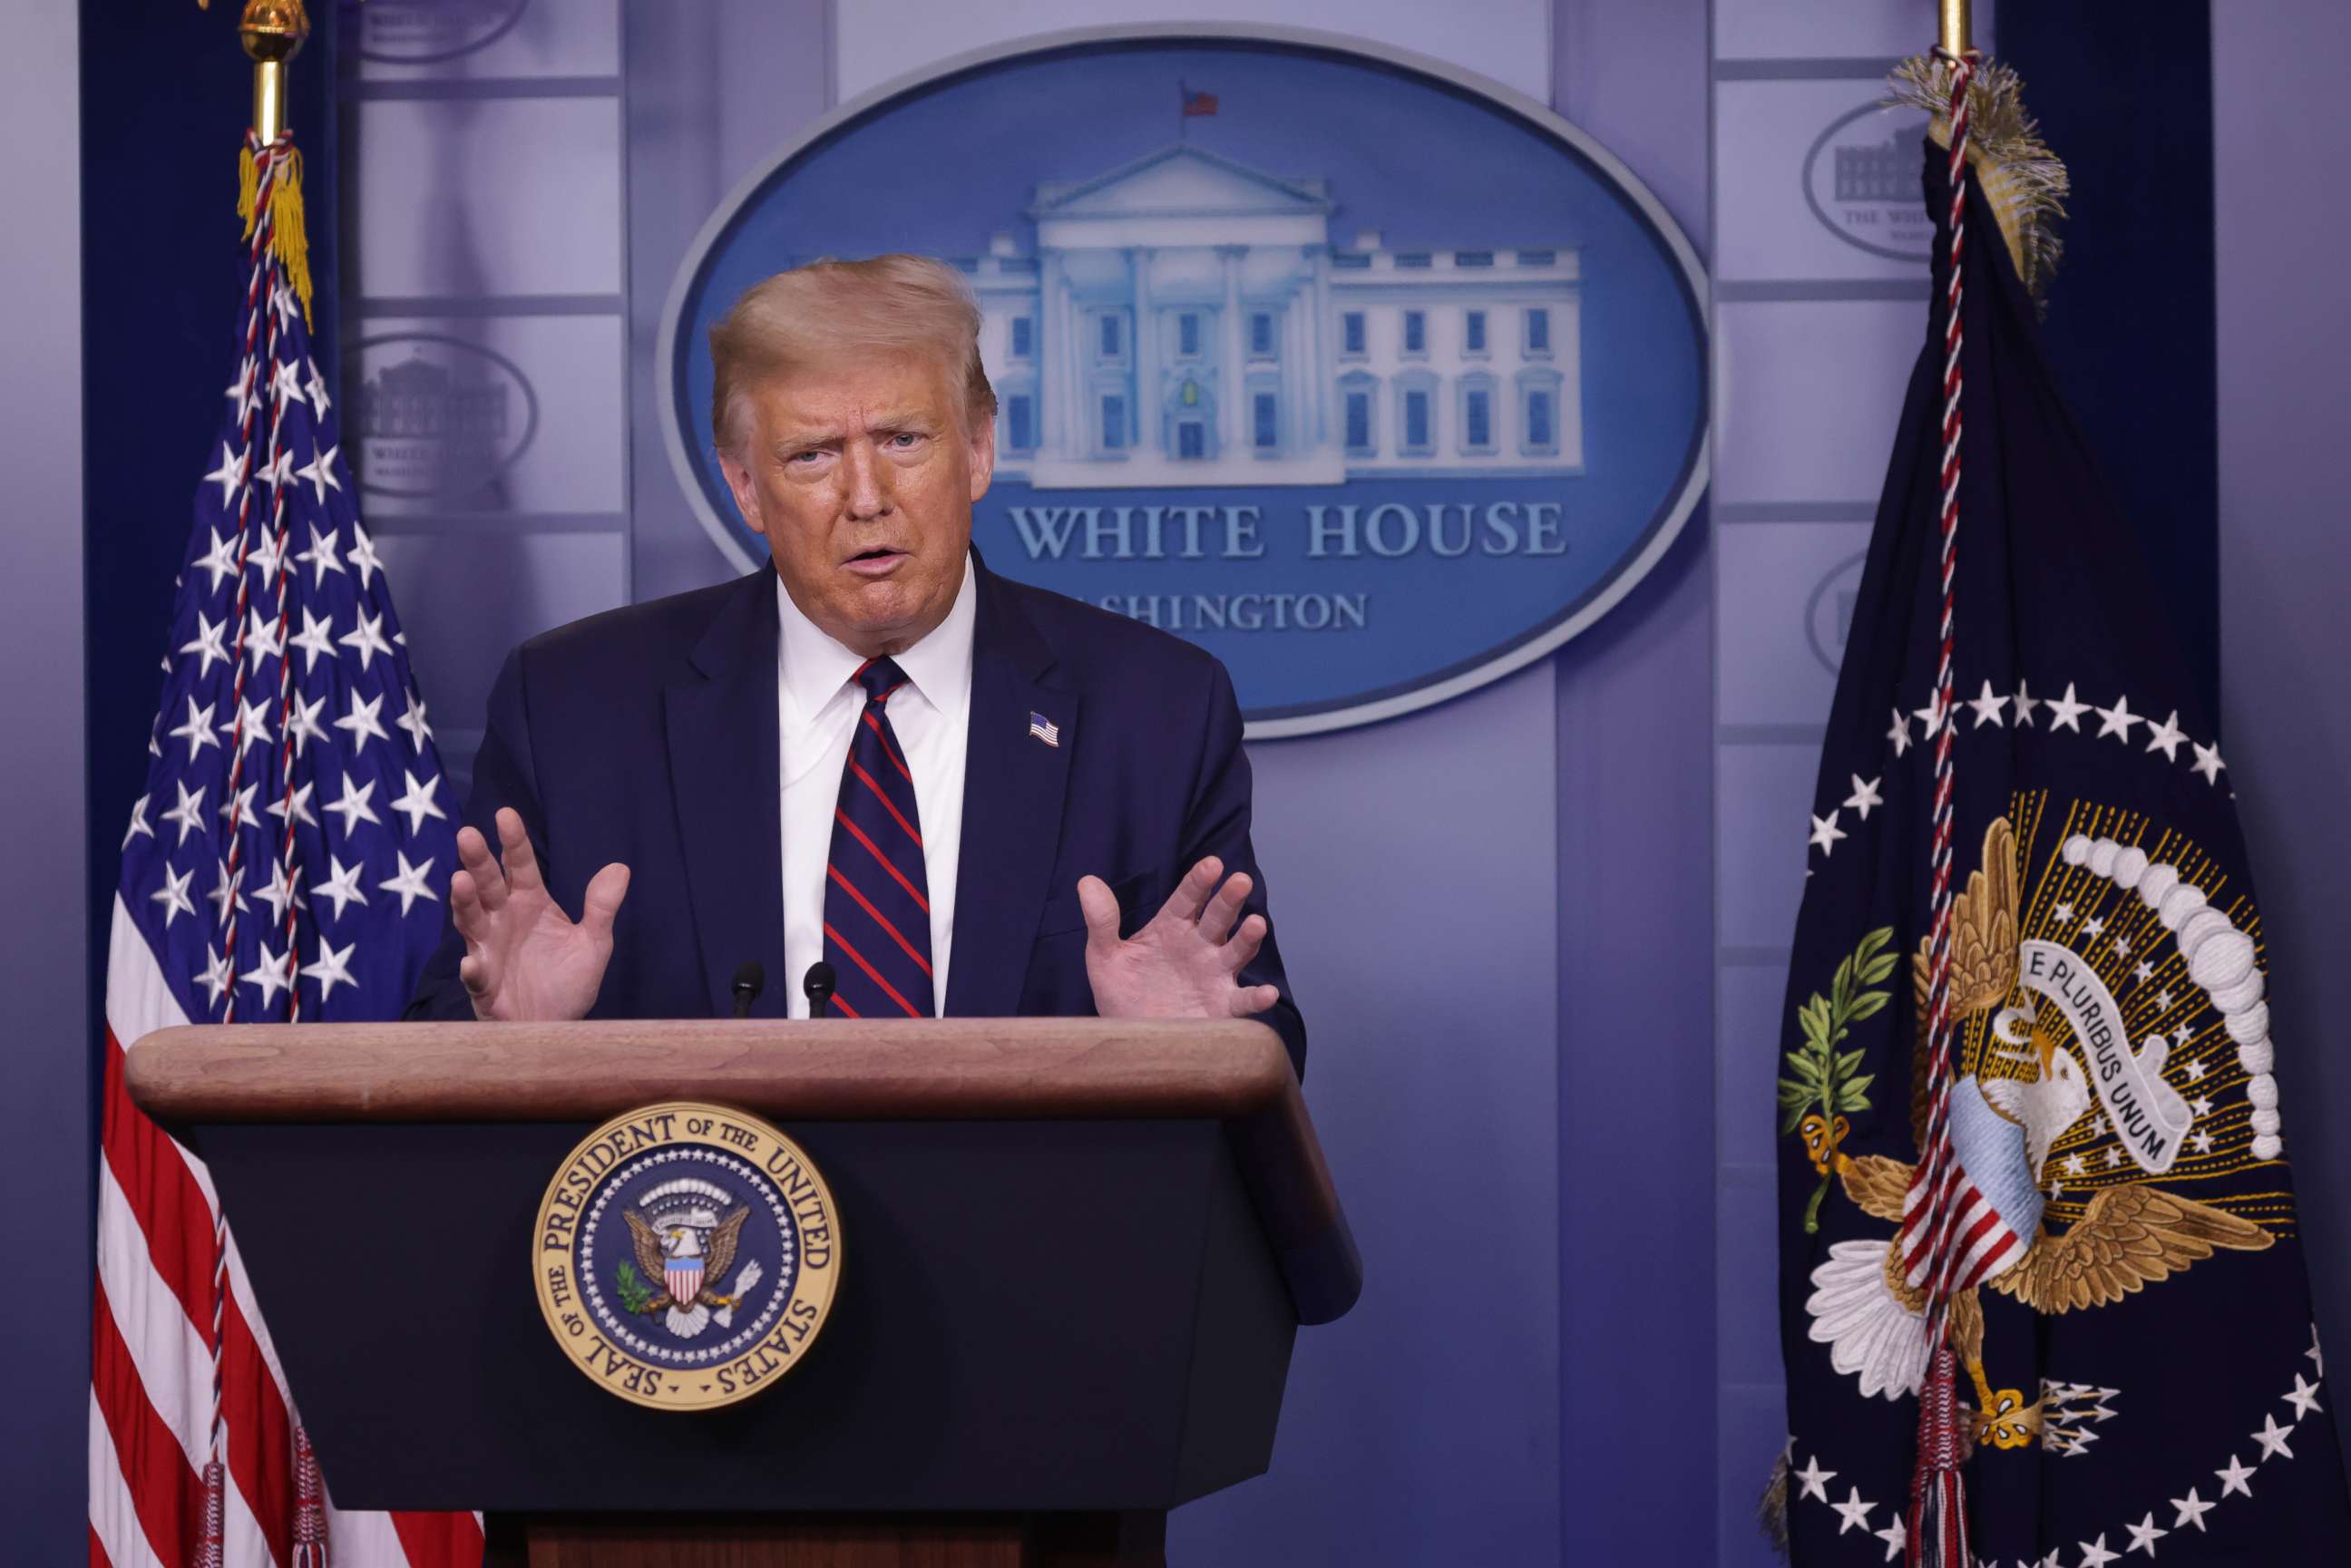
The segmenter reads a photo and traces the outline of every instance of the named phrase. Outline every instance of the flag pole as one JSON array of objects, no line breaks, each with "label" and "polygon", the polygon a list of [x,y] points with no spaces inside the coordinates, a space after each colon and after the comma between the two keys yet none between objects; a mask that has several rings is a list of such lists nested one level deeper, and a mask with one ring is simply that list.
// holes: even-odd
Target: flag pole
[{"label": "flag pole", "polygon": [[309,26],[301,0],[246,0],[239,23],[239,35],[246,52],[254,62],[253,130],[264,147],[275,142],[288,126],[287,91],[288,64],[306,41]]},{"label": "flag pole", "polygon": [[1971,48],[1970,0],[1938,0],[1940,47],[1952,57],[1964,57]]}]

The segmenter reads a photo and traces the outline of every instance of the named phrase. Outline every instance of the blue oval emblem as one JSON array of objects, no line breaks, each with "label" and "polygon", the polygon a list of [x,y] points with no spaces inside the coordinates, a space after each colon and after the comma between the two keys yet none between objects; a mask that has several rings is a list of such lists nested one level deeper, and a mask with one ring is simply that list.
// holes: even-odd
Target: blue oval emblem
[{"label": "blue oval emblem", "polygon": [[967,276],[983,311],[982,354],[998,396],[996,480],[974,515],[974,538],[995,570],[1159,626],[1208,647],[1230,668],[1254,737],[1310,733],[1396,716],[1474,688],[1553,650],[1620,601],[1669,547],[1707,482],[1706,281],[1694,252],[1656,200],[1607,152],[1531,99],[1431,61],[1355,44],[1217,29],[1217,34],[1094,33],[976,57],[842,107],[753,174],[722,204],[682,266],[663,323],[664,416],[674,465],[710,536],[742,568],[765,557],[765,542],[740,524],[713,452],[707,329],[746,287],[773,272],[820,257],[908,250],[946,257]]}]

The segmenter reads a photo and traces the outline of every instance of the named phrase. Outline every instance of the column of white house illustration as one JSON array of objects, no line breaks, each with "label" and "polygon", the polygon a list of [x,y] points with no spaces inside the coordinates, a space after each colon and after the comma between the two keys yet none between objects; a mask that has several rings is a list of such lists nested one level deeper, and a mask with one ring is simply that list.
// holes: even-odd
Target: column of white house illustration
[{"label": "column of white house illustration", "polygon": [[1570,248],[1395,250],[1368,232],[1343,249],[1329,243],[1333,204],[1319,181],[1274,177],[1196,149],[1177,146],[1089,181],[1038,187],[1036,255],[1025,256],[1008,234],[965,265],[983,308],[982,352],[999,393],[999,470],[1041,487],[1336,483],[1352,475],[1559,473],[1581,469],[1580,256]]}]

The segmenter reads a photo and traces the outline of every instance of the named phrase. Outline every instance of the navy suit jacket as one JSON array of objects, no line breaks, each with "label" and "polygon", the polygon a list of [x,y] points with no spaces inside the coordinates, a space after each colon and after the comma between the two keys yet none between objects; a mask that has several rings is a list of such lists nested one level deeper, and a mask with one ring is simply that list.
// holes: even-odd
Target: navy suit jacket
[{"label": "navy suit jacket", "polygon": [[[588,880],[607,862],[626,862],[632,873],[593,1018],[727,1017],[737,967],[756,959],[768,977],[754,1016],[783,1017],[800,977],[785,975],[781,900],[776,579],[771,566],[731,582],[588,618],[527,642],[508,656],[495,685],[465,818],[496,843],[495,810],[512,806],[526,822],[553,896],[576,917]],[[1253,878],[1248,909],[1264,915],[1267,896],[1250,843],[1251,778],[1231,680],[1214,656],[1167,633],[988,572],[974,553],[977,607],[966,794],[946,1015],[1084,1016],[1093,1011],[1077,879],[1101,875],[1118,896],[1127,934],[1155,915],[1186,870],[1207,854]],[[455,972],[464,944],[452,928],[425,968],[409,1017],[471,1019],[471,1004]],[[1301,1071],[1306,1040],[1271,935],[1240,978],[1280,987],[1281,1001],[1264,1016]],[[1029,733],[1032,712],[1060,727],[1058,747]]]}]

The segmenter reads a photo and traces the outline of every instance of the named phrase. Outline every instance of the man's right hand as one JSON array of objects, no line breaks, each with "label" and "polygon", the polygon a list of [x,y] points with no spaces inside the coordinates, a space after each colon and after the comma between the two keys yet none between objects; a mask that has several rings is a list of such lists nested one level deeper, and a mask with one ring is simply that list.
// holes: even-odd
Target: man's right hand
[{"label": "man's right hand", "polygon": [[612,949],[612,926],[629,883],[630,868],[618,862],[604,866],[586,886],[581,920],[571,922],[547,890],[522,819],[512,809],[500,809],[495,818],[502,846],[495,858],[480,831],[468,825],[456,834],[461,866],[451,877],[450,898],[455,923],[467,947],[458,970],[478,1019],[503,1020],[567,1020],[583,1018],[594,1003]]}]

